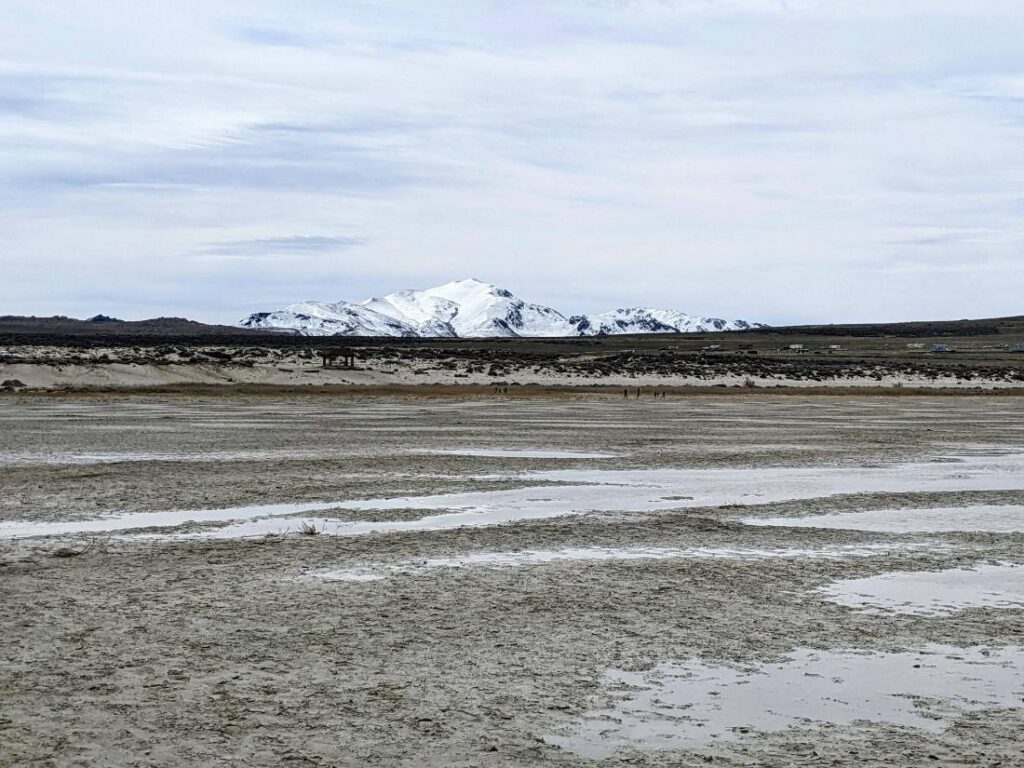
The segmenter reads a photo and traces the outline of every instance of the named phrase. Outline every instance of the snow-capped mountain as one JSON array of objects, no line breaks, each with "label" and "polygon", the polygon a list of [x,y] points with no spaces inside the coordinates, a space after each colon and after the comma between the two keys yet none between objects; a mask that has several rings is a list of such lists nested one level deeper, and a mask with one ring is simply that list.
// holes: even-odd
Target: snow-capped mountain
[{"label": "snow-capped mountain", "polygon": [[361,306],[415,327],[421,336],[493,337],[498,336],[557,336],[574,335],[567,319],[560,313],[550,308],[525,302],[508,291],[477,280],[470,279],[450,283],[420,291],[405,290],[362,302]]},{"label": "snow-capped mountain", "polygon": [[554,309],[524,301],[507,290],[473,279],[467,279],[424,290],[404,290],[358,303],[343,301],[335,303],[301,302],[276,311],[256,313],[241,321],[241,327],[295,332],[304,335],[433,337],[555,337],[642,333],[664,333],[738,330],[766,326],[741,320],[729,321],[716,318],[702,318],[671,310],[625,308],[599,314],[566,316]]},{"label": "snow-capped mountain", "polygon": [[668,310],[637,308],[621,308],[604,313],[570,318],[576,323],[581,335],[606,335],[619,334],[733,331],[767,326],[742,320],[727,321],[723,319],[698,317],[674,310]]}]

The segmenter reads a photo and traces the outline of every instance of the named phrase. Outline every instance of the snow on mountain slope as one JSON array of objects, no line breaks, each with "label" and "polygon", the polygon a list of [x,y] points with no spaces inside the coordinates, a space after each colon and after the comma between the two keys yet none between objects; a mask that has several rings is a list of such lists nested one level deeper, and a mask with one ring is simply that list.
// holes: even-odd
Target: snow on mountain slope
[{"label": "snow on mountain slope", "polygon": [[674,326],[664,323],[648,314],[648,310],[638,309],[620,309],[600,314],[574,316],[570,318],[577,330],[577,335],[605,335],[635,333],[672,333],[678,331]]},{"label": "snow on mountain slope", "polygon": [[696,317],[678,311],[637,308],[618,309],[602,314],[567,317],[555,309],[524,301],[507,290],[473,279],[467,279],[424,290],[403,290],[356,304],[344,301],[334,303],[304,302],[273,312],[257,312],[241,322],[242,327],[292,331],[307,335],[462,337],[553,337],[640,333],[697,332],[740,329],[765,326],[748,322]]},{"label": "snow on mountain slope", "polygon": [[703,318],[672,310],[637,308],[621,308],[606,313],[572,318],[582,335],[694,332],[729,331],[766,326],[741,320],[729,321],[718,318]]},{"label": "snow on mountain slope", "polygon": [[415,327],[357,304],[341,301],[333,304],[318,302],[301,302],[273,312],[259,312],[251,315],[238,325],[248,328],[275,330],[291,330],[301,335],[320,336],[338,335],[347,336],[416,336],[420,335]]},{"label": "snow on mountain slope", "polygon": [[450,323],[459,310],[458,304],[440,297],[429,295],[425,291],[402,290],[380,298],[373,298],[360,303],[364,307],[414,327],[420,336],[433,337],[453,337],[458,335]]},{"label": "snow on mountain slope", "polygon": [[768,327],[764,324],[754,323],[743,320],[728,320],[710,317],[699,317],[673,310],[655,309],[646,310],[649,315],[659,321],[672,326],[683,332],[704,332],[744,330],[759,327]]}]

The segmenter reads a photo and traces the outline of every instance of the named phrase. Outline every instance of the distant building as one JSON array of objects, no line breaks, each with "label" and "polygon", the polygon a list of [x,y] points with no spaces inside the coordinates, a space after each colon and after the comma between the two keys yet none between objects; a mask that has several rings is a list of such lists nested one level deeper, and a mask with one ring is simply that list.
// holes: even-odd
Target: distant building
[{"label": "distant building", "polygon": [[936,353],[948,353],[953,351],[948,345],[944,344],[933,344],[931,348],[931,352]]}]

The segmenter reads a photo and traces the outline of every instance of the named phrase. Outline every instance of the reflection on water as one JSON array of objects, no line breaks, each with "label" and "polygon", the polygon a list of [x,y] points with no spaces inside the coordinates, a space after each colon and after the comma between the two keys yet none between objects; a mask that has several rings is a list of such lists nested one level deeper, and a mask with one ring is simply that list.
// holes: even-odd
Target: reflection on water
[{"label": "reflection on water", "polygon": [[24,521],[0,522],[0,538],[172,527],[191,522],[247,521],[194,535],[231,538],[281,532],[291,525],[271,518],[333,509],[354,511],[419,510],[438,512],[413,521],[363,522],[322,521],[328,532],[349,535],[378,531],[433,530],[466,526],[482,526],[592,512],[647,512],[684,508],[758,504],[845,494],[958,491],[1024,490],[1024,455],[1011,455],[956,462],[909,463],[870,467],[608,470],[561,470],[532,472],[518,476],[525,482],[558,482],[567,484],[513,489],[370,499],[244,506],[232,508],[110,515],[90,521],[36,523]]},{"label": "reflection on water", "polygon": [[624,747],[647,749],[687,749],[739,738],[751,731],[779,731],[795,726],[828,723],[847,726],[862,723],[887,723],[941,733],[957,715],[981,708],[1020,708],[1024,699],[1024,648],[1015,647],[998,650],[967,649],[933,645],[914,652],[878,653],[798,649],[785,662],[746,667],[707,664],[697,660],[662,664],[647,673],[612,671],[606,676],[611,688],[628,691],[614,707],[588,713],[570,734],[545,737],[548,742],[587,757],[605,757]]},{"label": "reflection on water", "polygon": [[913,532],[984,532],[1007,533],[1024,531],[1024,505],[973,505],[971,506],[916,509],[897,509],[834,513],[800,517],[744,518],[740,521],[747,525],[856,530],[875,532],[908,533]]},{"label": "reflection on water", "polygon": [[829,600],[855,608],[876,609],[910,614],[933,615],[951,614],[971,607],[1008,608],[1024,608],[1024,567],[1011,564],[981,565],[971,569],[953,569],[938,571],[896,572],[865,578],[840,581],[820,590]]}]

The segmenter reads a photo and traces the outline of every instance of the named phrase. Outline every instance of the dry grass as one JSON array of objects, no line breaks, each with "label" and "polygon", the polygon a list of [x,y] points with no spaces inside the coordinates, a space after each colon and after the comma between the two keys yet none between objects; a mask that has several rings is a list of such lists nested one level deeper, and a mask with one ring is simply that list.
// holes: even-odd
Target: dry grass
[{"label": "dry grass", "polygon": [[60,559],[68,559],[80,556],[88,553],[95,547],[96,540],[92,538],[84,548],[76,548],[63,546],[51,551],[49,554],[50,557]]}]

